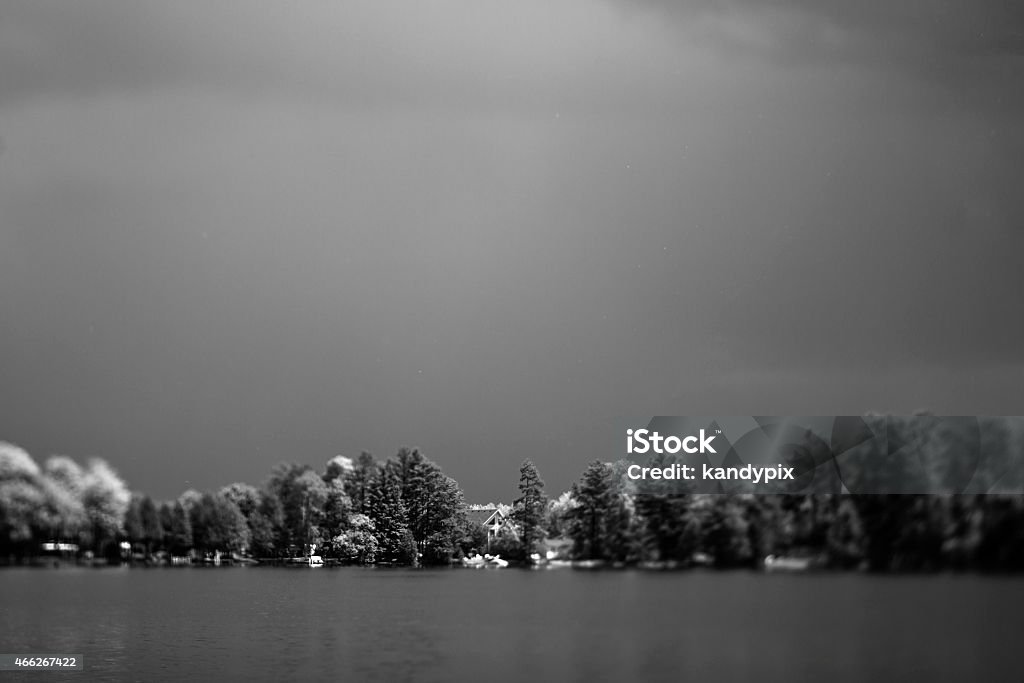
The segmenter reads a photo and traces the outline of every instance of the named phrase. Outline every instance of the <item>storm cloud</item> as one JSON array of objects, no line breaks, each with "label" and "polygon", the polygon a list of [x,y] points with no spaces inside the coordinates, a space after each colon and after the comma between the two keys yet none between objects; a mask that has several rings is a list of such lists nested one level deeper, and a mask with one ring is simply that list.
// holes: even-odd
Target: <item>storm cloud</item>
[{"label": "storm cloud", "polygon": [[605,421],[627,414],[836,414],[928,408],[944,413],[1019,413],[1024,321],[1013,308],[1024,285],[1024,199],[1016,186],[1023,174],[1022,9],[1005,2],[608,2],[597,0],[506,3],[445,0],[434,3],[364,2],[8,2],[0,10],[0,380],[0,435],[40,457],[50,452],[107,457],[133,485],[163,496],[240,479],[257,482],[281,459],[322,463],[338,452],[390,454],[403,444],[418,445],[462,483],[471,500],[509,499],[521,459],[532,457],[553,488],[564,488],[596,453]]}]

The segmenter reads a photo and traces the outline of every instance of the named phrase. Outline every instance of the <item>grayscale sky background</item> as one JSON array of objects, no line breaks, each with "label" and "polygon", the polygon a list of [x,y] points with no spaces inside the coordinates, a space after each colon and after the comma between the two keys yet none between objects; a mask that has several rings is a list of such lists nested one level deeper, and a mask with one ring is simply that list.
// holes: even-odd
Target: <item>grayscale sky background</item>
[{"label": "grayscale sky background", "polygon": [[0,437],[19,444],[40,460],[53,453],[106,457],[135,488],[163,497],[240,480],[259,484],[279,460],[321,464],[337,453],[391,455],[403,444],[416,445],[458,479],[473,502],[513,498],[520,461],[533,458],[553,493],[566,488],[601,450],[605,425],[618,416],[666,414],[837,414],[929,408],[942,413],[1024,414],[1024,191],[1024,8],[1014,1],[652,0],[189,2],[15,0],[0,5]]}]

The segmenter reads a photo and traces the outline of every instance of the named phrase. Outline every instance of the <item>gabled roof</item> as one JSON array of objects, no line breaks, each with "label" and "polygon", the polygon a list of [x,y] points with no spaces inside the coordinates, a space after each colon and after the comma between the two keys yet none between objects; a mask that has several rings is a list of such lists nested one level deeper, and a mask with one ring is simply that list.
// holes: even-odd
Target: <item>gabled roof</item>
[{"label": "gabled roof", "polygon": [[494,517],[498,515],[498,522],[505,518],[498,508],[476,508],[467,510],[466,514],[469,521],[484,525],[489,525],[494,523]]}]

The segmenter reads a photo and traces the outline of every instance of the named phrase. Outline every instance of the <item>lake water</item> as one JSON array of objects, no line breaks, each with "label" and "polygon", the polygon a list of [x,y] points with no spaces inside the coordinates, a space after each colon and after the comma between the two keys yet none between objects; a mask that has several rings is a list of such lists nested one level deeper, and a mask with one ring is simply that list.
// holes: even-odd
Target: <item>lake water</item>
[{"label": "lake water", "polygon": [[[83,653],[87,674],[59,674],[70,680],[263,680],[496,681],[695,680],[699,681],[1024,680],[1019,639],[1024,632],[1024,579],[965,576],[898,577],[695,572],[673,573],[486,570],[294,569],[250,568],[206,569],[69,569],[52,570],[0,569],[0,653]],[[27,673],[7,676],[40,682],[51,674]]]}]

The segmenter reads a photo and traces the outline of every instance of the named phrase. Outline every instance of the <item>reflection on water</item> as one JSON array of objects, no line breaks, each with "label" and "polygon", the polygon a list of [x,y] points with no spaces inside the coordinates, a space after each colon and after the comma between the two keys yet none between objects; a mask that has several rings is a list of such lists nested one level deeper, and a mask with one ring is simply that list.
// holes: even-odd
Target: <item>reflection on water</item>
[{"label": "reflection on water", "polygon": [[321,571],[242,568],[238,569],[90,570],[5,570],[1,572],[0,640],[3,652],[83,652],[90,679],[176,680],[185,676],[277,681],[282,678],[402,681],[492,680],[732,680],[1017,680],[1017,636],[1024,631],[1024,580],[969,576],[885,577],[854,575],[773,576],[748,573],[685,573],[338,569]]}]

